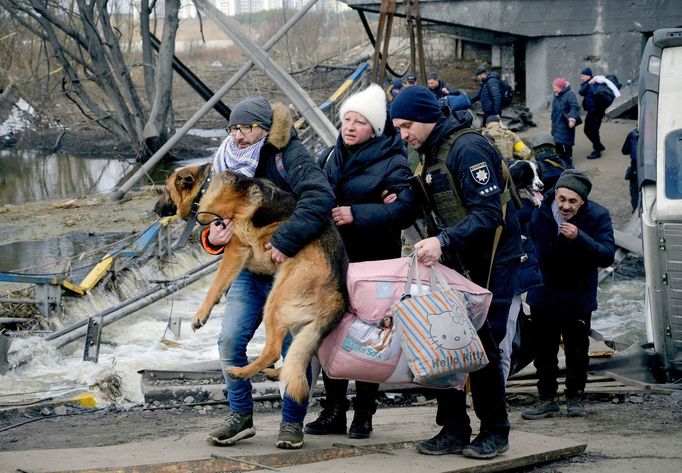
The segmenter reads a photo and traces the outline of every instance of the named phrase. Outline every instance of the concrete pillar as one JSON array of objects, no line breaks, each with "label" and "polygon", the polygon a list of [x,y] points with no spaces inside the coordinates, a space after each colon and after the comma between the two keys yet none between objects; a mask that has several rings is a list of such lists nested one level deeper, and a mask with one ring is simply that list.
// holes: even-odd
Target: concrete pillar
[{"label": "concrete pillar", "polygon": [[491,66],[494,67],[500,67],[501,65],[501,55],[502,57],[501,51],[501,47],[498,45],[492,45],[491,48]]},{"label": "concrete pillar", "polygon": [[514,90],[516,89],[515,74],[515,69],[514,44],[507,44],[500,47],[501,65],[501,74],[502,78],[508,82]]}]

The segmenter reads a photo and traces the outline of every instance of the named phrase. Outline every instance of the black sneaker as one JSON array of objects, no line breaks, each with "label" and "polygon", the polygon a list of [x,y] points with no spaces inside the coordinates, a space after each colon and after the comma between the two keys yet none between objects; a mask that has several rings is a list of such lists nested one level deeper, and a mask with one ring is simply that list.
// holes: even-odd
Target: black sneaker
[{"label": "black sneaker", "polygon": [[601,152],[599,151],[594,151],[589,155],[588,155],[586,159],[590,160],[595,159],[597,159],[601,157]]},{"label": "black sneaker", "polygon": [[455,432],[444,426],[439,433],[432,438],[419,442],[416,446],[417,451],[422,454],[431,455],[462,454],[463,448],[469,444],[470,436]]},{"label": "black sneaker", "polygon": [[567,416],[572,417],[586,417],[587,413],[581,398],[577,397],[578,398],[567,398]]},{"label": "black sneaker", "polygon": [[557,417],[561,416],[560,407],[558,403],[552,400],[541,400],[534,406],[522,411],[521,416],[523,419],[530,420],[542,419],[543,418]]},{"label": "black sneaker", "polygon": [[281,422],[278,437],[276,444],[276,448],[287,449],[298,449],[302,448],[304,435],[303,430],[303,425],[295,422]]},{"label": "black sneaker", "polygon": [[316,420],[305,425],[305,433],[315,435],[338,434],[346,434],[346,412],[349,406],[333,405],[327,405],[323,404],[323,409]]},{"label": "black sneaker", "polygon": [[491,459],[509,450],[509,445],[507,436],[505,436],[488,432],[482,432],[468,445],[462,450],[462,455],[466,457],[480,459]]},{"label": "black sneaker", "polygon": [[372,426],[372,414],[366,411],[355,411],[355,413],[348,433],[348,437],[354,439],[365,439],[369,438],[373,429]]},{"label": "black sneaker", "polygon": [[208,434],[208,441],[216,445],[225,446],[233,445],[238,441],[247,438],[253,437],[256,432],[253,423],[252,414],[241,414],[229,411],[224,425],[218,429]]}]

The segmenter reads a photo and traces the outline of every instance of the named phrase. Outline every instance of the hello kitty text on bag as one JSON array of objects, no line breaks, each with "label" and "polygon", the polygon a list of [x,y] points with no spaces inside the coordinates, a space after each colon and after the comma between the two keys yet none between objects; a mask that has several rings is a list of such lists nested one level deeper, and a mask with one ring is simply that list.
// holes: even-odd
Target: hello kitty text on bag
[{"label": "hello kitty text on bag", "polygon": [[466,294],[451,288],[434,267],[428,269],[430,276],[430,291],[413,290],[413,276],[416,272],[416,286],[420,287],[422,283],[418,274],[420,264],[414,255],[403,298],[392,306],[395,324],[400,334],[401,346],[407,358],[409,367],[418,383],[428,383],[429,380],[446,377],[450,374],[475,371],[487,365],[488,361],[483,345],[476,332],[482,325],[484,318],[476,327],[470,320]]}]

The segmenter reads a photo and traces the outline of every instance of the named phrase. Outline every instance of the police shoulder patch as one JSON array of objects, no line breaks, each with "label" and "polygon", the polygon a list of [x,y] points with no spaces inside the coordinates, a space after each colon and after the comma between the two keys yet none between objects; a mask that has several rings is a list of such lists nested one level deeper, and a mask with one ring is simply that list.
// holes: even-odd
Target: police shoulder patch
[{"label": "police shoulder patch", "polygon": [[481,185],[485,185],[489,182],[490,178],[490,172],[488,166],[486,162],[481,162],[476,164],[469,167],[470,172],[473,178],[477,183]]}]

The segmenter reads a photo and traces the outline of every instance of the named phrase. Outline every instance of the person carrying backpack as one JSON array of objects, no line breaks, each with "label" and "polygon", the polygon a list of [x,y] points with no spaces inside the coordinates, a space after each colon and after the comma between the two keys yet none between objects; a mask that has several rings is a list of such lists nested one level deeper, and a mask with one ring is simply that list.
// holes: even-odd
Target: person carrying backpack
[{"label": "person carrying backpack", "polygon": [[504,89],[500,75],[496,72],[489,72],[485,66],[480,66],[475,70],[476,77],[481,83],[480,91],[475,96],[470,99],[473,104],[480,99],[483,112],[483,123],[487,122],[488,117],[495,115],[501,115],[503,105]]},{"label": "person carrying backpack", "polygon": [[585,125],[584,132],[586,136],[592,144],[593,150],[591,154],[587,156],[587,159],[596,159],[601,157],[601,153],[605,148],[600,139],[600,127],[606,111],[616,97],[620,95],[616,86],[610,80],[603,76],[593,76],[591,68],[584,68],[581,72],[581,79],[582,83],[579,90],[579,94],[584,97],[582,105],[587,114],[585,120]]}]

